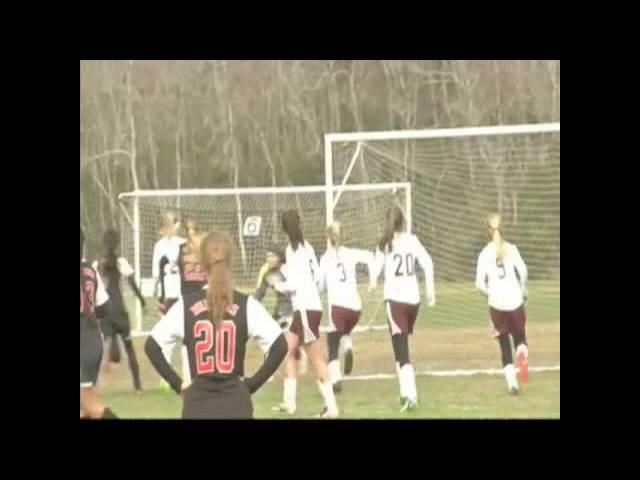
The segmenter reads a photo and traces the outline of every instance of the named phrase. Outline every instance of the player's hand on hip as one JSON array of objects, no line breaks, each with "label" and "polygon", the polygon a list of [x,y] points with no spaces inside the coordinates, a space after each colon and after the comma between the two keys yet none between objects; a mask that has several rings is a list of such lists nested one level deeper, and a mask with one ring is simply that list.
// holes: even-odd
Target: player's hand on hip
[{"label": "player's hand on hip", "polygon": [[183,397],[184,397],[186,390],[190,387],[191,383],[192,382],[188,381],[184,380],[182,383],[179,395],[180,395]]}]

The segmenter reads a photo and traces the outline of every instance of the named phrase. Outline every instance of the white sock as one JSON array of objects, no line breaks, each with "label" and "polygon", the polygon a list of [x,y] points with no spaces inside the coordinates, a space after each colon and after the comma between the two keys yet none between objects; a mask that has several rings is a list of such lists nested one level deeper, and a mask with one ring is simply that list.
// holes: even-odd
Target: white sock
[{"label": "white sock", "polygon": [[328,367],[329,377],[332,384],[334,384],[341,380],[341,378],[340,365],[338,360],[333,360],[329,362]]},{"label": "white sock", "polygon": [[296,398],[297,382],[296,378],[285,378],[284,383],[283,402],[287,407],[295,409],[296,405]]},{"label": "white sock", "polygon": [[525,359],[528,359],[528,349],[527,345],[523,344],[519,344],[516,350],[516,354],[518,355],[522,352],[524,353]]},{"label": "white sock", "polygon": [[341,343],[343,350],[351,350],[353,347],[352,340],[350,335],[343,335],[341,338]]},{"label": "white sock", "polygon": [[516,372],[514,367],[513,364],[508,364],[503,369],[508,388],[510,389],[514,387],[518,389],[518,384],[516,376]]},{"label": "white sock", "polygon": [[[406,397],[413,401],[417,401],[417,392],[415,380],[415,372],[413,366],[410,364],[405,364],[400,370],[401,395]],[[401,394],[404,389],[404,395]]]},{"label": "white sock", "polygon": [[328,408],[329,412],[338,413],[338,409],[337,405],[333,391],[332,385],[330,381],[323,383],[318,380],[317,384],[321,394],[324,400],[325,406]]}]

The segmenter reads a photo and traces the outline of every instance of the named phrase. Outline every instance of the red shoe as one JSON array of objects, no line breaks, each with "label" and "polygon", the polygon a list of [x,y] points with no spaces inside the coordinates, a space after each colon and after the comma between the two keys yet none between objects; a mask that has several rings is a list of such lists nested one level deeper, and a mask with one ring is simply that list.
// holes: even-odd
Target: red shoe
[{"label": "red shoe", "polygon": [[522,383],[526,383],[528,380],[528,362],[525,356],[524,352],[520,352],[517,357],[517,361],[519,366],[519,378]]}]

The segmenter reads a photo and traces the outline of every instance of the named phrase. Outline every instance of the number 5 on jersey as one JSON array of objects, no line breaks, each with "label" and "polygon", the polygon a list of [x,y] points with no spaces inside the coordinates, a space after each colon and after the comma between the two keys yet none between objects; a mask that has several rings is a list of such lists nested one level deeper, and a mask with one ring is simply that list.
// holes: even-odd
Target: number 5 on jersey
[{"label": "number 5 on jersey", "polygon": [[[196,370],[197,374],[215,373],[217,365],[217,373],[227,374],[232,372],[234,368],[234,364],[236,340],[236,326],[234,322],[230,321],[223,321],[217,328],[208,320],[198,320],[194,325],[193,330],[194,338],[200,338],[195,344]],[[215,331],[215,352],[211,351],[214,346],[214,329]]]}]

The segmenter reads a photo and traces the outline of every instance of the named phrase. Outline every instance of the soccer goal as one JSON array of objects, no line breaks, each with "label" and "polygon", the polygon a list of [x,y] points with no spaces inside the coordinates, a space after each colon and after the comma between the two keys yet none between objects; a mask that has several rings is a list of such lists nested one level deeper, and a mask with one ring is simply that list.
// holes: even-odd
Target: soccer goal
[{"label": "soccer goal", "polygon": [[[409,182],[412,187],[409,226],[427,248],[433,258],[435,271],[437,308],[427,314],[431,326],[471,327],[487,326],[487,301],[473,289],[477,256],[487,241],[484,223],[489,212],[500,212],[503,218],[503,234],[506,240],[517,244],[529,268],[529,294],[528,309],[536,320],[559,324],[560,307],[560,123],[526,125],[325,134],[325,166],[327,203],[333,202],[336,209],[327,209],[328,219],[349,201],[339,194],[356,185],[372,186],[384,182]],[[382,301],[379,291],[362,300],[374,313]],[[379,224],[383,213],[380,209],[369,221]],[[377,315],[374,324],[384,324],[384,315]]]},{"label": "soccer goal", "polygon": [[[335,219],[343,222],[342,235],[344,245],[373,250],[381,232],[381,212],[392,205],[400,206],[407,218],[411,218],[411,185],[407,182],[381,182],[374,185],[317,186],[137,191],[120,194],[124,212],[122,243],[123,255],[131,261],[145,296],[153,295],[154,284],[151,277],[153,246],[158,239],[162,212],[168,210],[175,211],[182,222],[191,219],[196,221],[202,231],[218,228],[231,233],[237,246],[232,268],[236,286],[247,294],[255,291],[258,273],[265,260],[265,250],[275,243],[284,249],[287,240],[281,228],[281,213],[289,209],[297,209],[301,216],[305,239],[311,243],[319,257],[326,249],[326,220]],[[158,318],[144,320],[138,304],[133,318],[134,335],[144,335]],[[364,291],[367,282],[366,266],[357,272]],[[375,322],[375,316],[363,317],[361,330]]]}]

